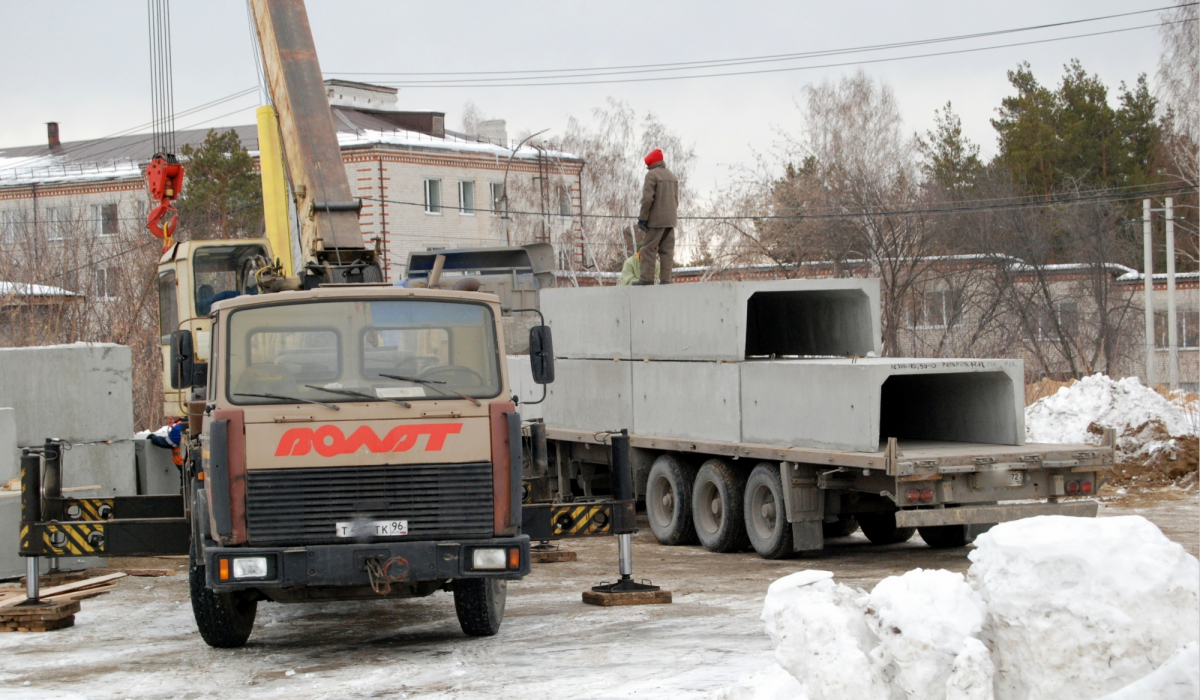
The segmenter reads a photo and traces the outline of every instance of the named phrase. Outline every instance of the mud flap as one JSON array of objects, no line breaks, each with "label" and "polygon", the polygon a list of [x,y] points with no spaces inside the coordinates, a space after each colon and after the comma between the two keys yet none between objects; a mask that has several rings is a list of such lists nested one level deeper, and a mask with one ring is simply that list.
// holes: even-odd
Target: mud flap
[{"label": "mud flap", "polygon": [[785,461],[780,463],[786,516],[793,529],[793,551],[811,551],[823,549],[823,527],[825,499],[818,486],[815,466]]}]

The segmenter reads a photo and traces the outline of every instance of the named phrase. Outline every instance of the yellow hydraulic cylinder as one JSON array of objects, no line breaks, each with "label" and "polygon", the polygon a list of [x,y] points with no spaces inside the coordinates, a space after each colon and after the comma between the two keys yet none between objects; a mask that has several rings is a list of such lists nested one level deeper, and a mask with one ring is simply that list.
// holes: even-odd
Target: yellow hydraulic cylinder
[{"label": "yellow hydraulic cylinder", "polygon": [[266,105],[256,108],[264,213],[266,234],[275,255],[281,260],[284,275],[289,277],[294,274],[288,212],[287,189],[277,115],[273,106]]}]

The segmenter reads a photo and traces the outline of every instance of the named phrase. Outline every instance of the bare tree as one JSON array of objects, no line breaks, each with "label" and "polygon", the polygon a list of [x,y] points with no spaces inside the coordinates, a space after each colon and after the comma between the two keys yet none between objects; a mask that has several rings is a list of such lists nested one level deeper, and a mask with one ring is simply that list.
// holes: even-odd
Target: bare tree
[{"label": "bare tree", "polygon": [[1200,243],[1197,238],[1197,187],[1200,183],[1200,152],[1200,62],[1200,20],[1196,5],[1185,0],[1177,0],[1177,6],[1162,13],[1160,32],[1163,42],[1163,52],[1159,59],[1157,92],[1160,100],[1167,108],[1164,133],[1168,169],[1172,176],[1190,185],[1190,191],[1177,199],[1176,214],[1181,235],[1177,249],[1178,254],[1188,260],[1193,268],[1200,266]]}]

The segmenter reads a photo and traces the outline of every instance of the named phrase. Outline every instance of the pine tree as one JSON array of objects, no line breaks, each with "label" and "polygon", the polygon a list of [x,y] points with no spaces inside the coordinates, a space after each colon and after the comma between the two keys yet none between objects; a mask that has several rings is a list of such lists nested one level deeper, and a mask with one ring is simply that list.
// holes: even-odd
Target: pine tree
[{"label": "pine tree", "polygon": [[198,147],[184,145],[180,152],[186,168],[186,174],[182,197],[178,207],[180,211],[180,229],[189,239],[213,239],[257,237],[264,235],[261,182],[254,168],[254,161],[233,129],[219,134],[215,129],[209,131],[203,143]]}]

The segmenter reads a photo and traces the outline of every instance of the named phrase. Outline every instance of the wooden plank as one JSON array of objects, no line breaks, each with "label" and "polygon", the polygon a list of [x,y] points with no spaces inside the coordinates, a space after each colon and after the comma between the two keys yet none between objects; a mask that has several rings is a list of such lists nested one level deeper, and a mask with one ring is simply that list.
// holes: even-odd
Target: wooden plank
[{"label": "wooden plank", "polygon": [[618,606],[660,604],[668,604],[672,602],[672,595],[670,591],[645,591],[610,593],[591,591],[583,591],[582,597],[583,603],[603,607]]},{"label": "wooden plank", "polygon": [[[109,574],[45,589],[39,592],[39,598],[48,598],[60,593],[65,593],[93,587],[106,582],[115,580],[127,576],[122,572]],[[23,593],[16,596],[13,596],[0,600],[0,610],[27,600],[26,595]]]}]

